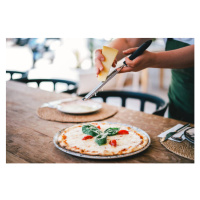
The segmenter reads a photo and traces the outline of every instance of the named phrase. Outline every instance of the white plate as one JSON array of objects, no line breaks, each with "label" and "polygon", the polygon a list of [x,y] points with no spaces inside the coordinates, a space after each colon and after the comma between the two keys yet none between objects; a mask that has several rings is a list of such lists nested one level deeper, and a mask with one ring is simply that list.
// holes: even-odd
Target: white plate
[{"label": "white plate", "polygon": [[[54,138],[53,139],[54,145],[60,150],[68,154],[79,157],[93,159],[115,159],[127,157],[132,156],[136,154],[140,153],[145,150],[150,146],[151,141],[150,137],[146,132],[139,128],[129,125],[120,123],[110,122],[103,121],[100,123],[106,122],[104,123],[114,124],[118,124],[122,126],[126,126],[130,127],[138,132],[140,132],[147,136],[148,140],[148,144],[143,148],[137,151],[131,153],[119,155],[107,156],[95,156],[84,154],[83,154],[76,152],[68,150],[60,146],[59,147],[58,138],[60,134],[61,134],[62,130],[55,134]],[[99,123],[98,121],[97,123]]]},{"label": "white plate", "polygon": [[93,113],[101,109],[102,107],[103,106],[99,103],[91,100],[86,101],[78,100],[74,100],[76,101],[60,102],[62,103],[58,104],[57,109],[62,112],[70,114],[86,114]]}]

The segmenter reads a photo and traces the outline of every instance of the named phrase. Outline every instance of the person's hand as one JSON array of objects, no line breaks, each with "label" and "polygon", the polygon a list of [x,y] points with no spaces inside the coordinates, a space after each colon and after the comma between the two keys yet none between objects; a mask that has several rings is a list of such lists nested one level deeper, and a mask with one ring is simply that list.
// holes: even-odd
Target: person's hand
[{"label": "person's hand", "polygon": [[[137,57],[133,60],[131,60],[127,57],[125,57],[125,61],[127,65],[127,67],[125,66],[120,72],[120,73],[131,72],[136,72],[144,69],[148,67],[155,67],[155,53],[149,52],[150,51],[145,51],[143,54]],[[122,52],[127,55],[132,53],[138,49],[136,48],[131,48],[124,51]]]},{"label": "person's hand", "polygon": [[[95,52],[95,62],[96,72],[97,76],[100,72],[101,71],[102,71],[104,67],[103,66],[102,61],[106,60],[105,59],[102,53],[102,49],[97,49]],[[117,61],[116,59],[115,59],[112,65],[112,67],[116,67]]]}]

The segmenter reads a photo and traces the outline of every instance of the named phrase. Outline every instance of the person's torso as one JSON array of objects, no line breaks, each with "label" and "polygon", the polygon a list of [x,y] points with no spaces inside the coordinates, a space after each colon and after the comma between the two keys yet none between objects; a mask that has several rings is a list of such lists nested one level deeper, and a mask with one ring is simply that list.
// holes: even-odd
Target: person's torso
[{"label": "person's torso", "polygon": [[[172,69],[172,79],[171,84],[169,90],[169,99],[175,106],[177,108],[188,114],[193,114],[194,112],[194,66],[189,67],[191,68],[177,69]],[[166,51],[171,50],[177,49],[188,46],[191,44],[183,42],[184,41],[189,41],[192,45],[192,39],[194,44],[194,40],[193,38],[182,38],[182,41],[173,39],[169,38],[168,37],[166,44]]]},{"label": "person's torso", "polygon": [[[194,43],[194,38],[170,38],[171,39],[176,40],[174,41],[179,41],[187,44],[188,45],[193,45]],[[164,38],[165,44],[166,44],[169,38],[167,38]]]}]

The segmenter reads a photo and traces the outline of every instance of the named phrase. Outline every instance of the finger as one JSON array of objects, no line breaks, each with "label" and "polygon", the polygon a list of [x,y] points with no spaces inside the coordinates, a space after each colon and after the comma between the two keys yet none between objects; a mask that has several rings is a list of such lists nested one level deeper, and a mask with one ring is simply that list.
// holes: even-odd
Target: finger
[{"label": "finger", "polygon": [[95,65],[98,70],[97,69],[97,74],[99,74],[101,70],[102,71],[104,68],[102,63],[99,59],[95,59]]},{"label": "finger", "polygon": [[124,73],[133,71],[133,68],[131,67],[125,67],[118,73]]},{"label": "finger", "polygon": [[102,53],[102,51],[103,50],[99,49],[95,51],[95,57],[100,60],[103,61],[105,60],[105,58]]},{"label": "finger", "polygon": [[130,60],[127,56],[125,59],[126,64],[130,67],[134,67],[135,65],[135,60]]},{"label": "finger", "polygon": [[97,67],[96,70],[96,75],[98,78],[98,74],[100,73],[100,71]]},{"label": "finger", "polygon": [[134,52],[139,48],[137,47],[133,48],[130,48],[126,50],[123,51],[124,54],[129,54]]}]

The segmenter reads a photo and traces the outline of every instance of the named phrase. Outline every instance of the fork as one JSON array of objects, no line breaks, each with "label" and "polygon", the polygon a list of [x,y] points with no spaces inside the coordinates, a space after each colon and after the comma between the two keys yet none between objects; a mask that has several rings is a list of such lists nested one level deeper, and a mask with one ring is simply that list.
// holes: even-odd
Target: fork
[{"label": "fork", "polygon": [[183,140],[182,136],[184,135],[184,132],[181,136],[177,137],[175,137],[171,136],[171,138],[177,141],[182,142]]},{"label": "fork", "polygon": [[187,127],[191,125],[189,123],[181,127],[175,131],[169,133],[164,137],[162,138],[162,142],[166,141],[167,139],[171,137],[175,134],[183,130]]}]

